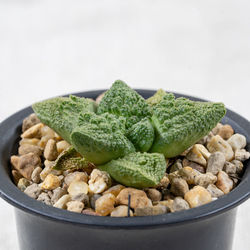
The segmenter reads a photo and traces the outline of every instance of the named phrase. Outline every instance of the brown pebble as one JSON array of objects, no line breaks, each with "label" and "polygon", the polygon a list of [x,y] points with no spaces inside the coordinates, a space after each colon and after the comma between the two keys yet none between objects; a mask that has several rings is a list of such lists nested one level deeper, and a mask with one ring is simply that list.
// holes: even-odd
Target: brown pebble
[{"label": "brown pebble", "polygon": [[36,167],[41,165],[41,161],[39,156],[38,156],[33,153],[29,153],[19,157],[17,156],[11,156],[11,162],[15,169],[24,177],[29,180],[31,180],[31,177],[32,173]]},{"label": "brown pebble", "polygon": [[89,208],[86,209],[85,208],[82,212],[82,214],[94,216],[102,216],[93,210]]},{"label": "brown pebble", "polygon": [[219,130],[218,135],[220,135],[224,140],[228,140],[234,133],[234,131],[232,127],[230,125],[226,124],[227,125],[223,125]]},{"label": "brown pebble", "polygon": [[40,121],[36,115],[37,114],[33,113],[31,114],[26,118],[23,120],[22,128],[22,132],[26,131],[26,130],[35,125],[39,123],[40,123]]},{"label": "brown pebble", "polygon": [[17,170],[12,170],[12,174],[14,183],[17,185],[19,180],[23,177]]},{"label": "brown pebble", "polygon": [[53,161],[57,158],[58,154],[56,145],[56,141],[52,139],[49,139],[45,147],[44,152],[44,156],[47,160],[52,161]]},{"label": "brown pebble", "polygon": [[230,178],[226,172],[222,171],[220,171],[217,176],[217,179],[216,186],[226,194],[230,192],[232,190],[233,186],[233,182]]},{"label": "brown pebble", "polygon": [[183,167],[189,166],[190,167],[200,172],[201,173],[205,173],[205,167],[200,165],[200,164],[190,161],[185,158],[184,158],[182,162],[183,163]]},{"label": "brown pebble", "polygon": [[171,186],[170,191],[177,196],[181,196],[183,197],[189,190],[188,184],[187,183],[184,179],[180,178],[173,178],[171,181]]},{"label": "brown pebble", "polygon": [[146,207],[139,207],[135,208],[135,214],[133,215],[138,216],[144,216],[157,215],[164,214],[168,211],[167,210],[166,206],[160,204],[156,206]]},{"label": "brown pebble", "polygon": [[146,193],[149,199],[151,199],[152,202],[156,201],[160,201],[162,199],[162,195],[161,192],[156,189],[152,188],[150,188],[146,190]]},{"label": "brown pebble", "polygon": [[184,198],[189,204],[191,208],[206,204],[207,203],[211,202],[212,200],[211,194],[203,187],[199,186],[196,186],[193,188],[185,194]]},{"label": "brown pebble", "polygon": [[115,202],[116,198],[113,194],[109,193],[100,197],[100,198],[96,200],[95,205],[95,209],[97,213],[103,216],[109,215],[114,209]]},{"label": "brown pebble", "polygon": [[122,190],[116,198],[116,203],[119,205],[128,205],[128,197],[129,193],[131,196],[131,200],[130,207],[134,209],[138,207],[143,207],[152,206],[152,202],[151,201],[147,196],[145,192],[141,190],[133,188],[126,188]]},{"label": "brown pebble", "polygon": [[36,155],[41,156],[42,154],[42,149],[39,147],[35,145],[28,144],[24,144],[20,146],[18,150],[19,155],[24,155],[28,153],[34,153]]}]

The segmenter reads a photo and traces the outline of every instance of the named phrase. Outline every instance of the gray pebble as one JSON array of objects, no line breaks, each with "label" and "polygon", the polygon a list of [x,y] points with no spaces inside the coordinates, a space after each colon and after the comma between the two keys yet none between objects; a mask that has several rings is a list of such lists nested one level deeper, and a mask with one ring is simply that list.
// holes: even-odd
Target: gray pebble
[{"label": "gray pebble", "polygon": [[67,193],[67,192],[66,188],[57,187],[57,188],[53,190],[53,193],[51,199],[52,204],[55,204],[61,197]]},{"label": "gray pebble", "polygon": [[210,192],[211,196],[217,198],[225,194],[218,188],[213,184],[210,184],[207,188],[208,191]]},{"label": "gray pebble", "polygon": [[176,197],[174,200],[171,210],[171,212],[182,211],[182,210],[186,210],[190,208],[188,203],[181,197]]},{"label": "gray pebble", "polygon": [[36,167],[33,171],[31,176],[31,180],[35,183],[39,183],[41,179],[40,178],[40,173],[42,172],[42,168],[40,167]]},{"label": "gray pebble", "polygon": [[25,189],[24,192],[26,194],[32,198],[37,199],[40,193],[41,193],[41,189],[38,184],[34,183],[32,184]]},{"label": "gray pebble", "polygon": [[226,160],[224,154],[221,152],[214,152],[216,153],[212,153],[208,159],[206,172],[210,172],[215,175],[221,170],[223,169],[224,165]]},{"label": "gray pebble", "polygon": [[77,195],[72,196],[72,200],[75,201],[73,200],[79,201],[83,203],[85,207],[89,207],[90,204],[89,197],[87,194],[82,193]]},{"label": "gray pebble", "polygon": [[226,161],[224,167],[223,166],[223,171],[224,171],[228,174],[235,174],[236,172],[236,167],[233,163]]},{"label": "gray pebble", "polygon": [[102,196],[98,194],[94,194],[94,195],[90,197],[90,203],[91,209],[92,207],[95,211],[95,203],[97,199],[101,197]]},{"label": "gray pebble", "polygon": [[47,205],[52,205],[51,202],[51,200],[48,194],[44,192],[43,192],[38,196],[37,200],[42,202],[46,204]]},{"label": "gray pebble", "polygon": [[182,162],[180,159],[177,159],[173,165],[172,165],[170,169],[170,173],[180,170],[182,167],[183,169]]}]

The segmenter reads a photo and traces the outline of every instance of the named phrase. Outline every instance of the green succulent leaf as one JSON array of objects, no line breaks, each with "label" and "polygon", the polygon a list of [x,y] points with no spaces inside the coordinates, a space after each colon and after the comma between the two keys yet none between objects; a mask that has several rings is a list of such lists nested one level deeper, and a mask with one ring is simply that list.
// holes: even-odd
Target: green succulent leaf
[{"label": "green succulent leaf", "polygon": [[112,178],[118,182],[127,186],[139,188],[153,187],[159,183],[163,177],[166,170],[166,161],[163,154],[153,153],[148,153],[144,152],[144,153],[137,152],[133,153],[127,155],[122,158],[117,159],[111,161],[104,165],[99,166],[98,168],[109,173]]},{"label": "green succulent leaf", "polygon": [[78,118],[81,113],[88,111],[95,112],[96,110],[96,106],[93,100],[81,97],[82,98],[72,95],[68,97],[59,97],[50,99],[40,102],[33,104],[32,107],[34,111],[40,120],[51,128],[55,131],[65,140],[70,143],[71,143],[70,139],[70,135],[73,130],[78,124]]},{"label": "green succulent leaf", "polygon": [[151,147],[154,140],[154,129],[149,119],[147,118],[145,118],[140,121],[132,126],[128,131],[127,136],[129,140],[133,143],[136,149],[136,151],[147,152],[150,148]]},{"label": "green succulent leaf", "polygon": [[103,164],[111,160],[125,155],[136,151],[133,145],[127,138],[124,134],[124,123],[111,114],[97,115],[93,113],[87,112],[80,116],[79,121],[79,126],[74,129],[71,135],[72,144],[76,150],[88,160],[95,164]]},{"label": "green succulent leaf", "polygon": [[104,96],[101,101],[97,109],[97,114],[110,113],[118,117],[126,117],[126,128],[130,128],[133,125],[138,122],[142,119],[146,117],[151,117],[151,113],[149,105],[146,103],[145,99],[121,80],[116,80],[113,84],[111,88],[107,91],[106,91]]},{"label": "green succulent leaf", "polygon": [[151,120],[156,132],[155,140],[150,151],[153,152],[163,153],[168,158],[177,156],[199,140],[215,127],[225,114],[226,110],[223,103],[201,102],[196,102],[182,97],[175,99],[174,94],[166,94],[159,103],[153,106],[153,115]]}]

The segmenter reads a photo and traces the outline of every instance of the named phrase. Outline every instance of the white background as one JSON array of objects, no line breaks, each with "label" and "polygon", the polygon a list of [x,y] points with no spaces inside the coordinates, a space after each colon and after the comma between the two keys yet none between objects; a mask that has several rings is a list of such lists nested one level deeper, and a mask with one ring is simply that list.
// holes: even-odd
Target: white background
[{"label": "white background", "polygon": [[[0,121],[20,109],[36,101],[58,95],[79,91],[109,87],[114,80],[121,79],[125,81],[134,88],[161,88],[201,97],[215,101],[222,101],[230,108],[250,120],[249,96],[250,84],[250,1],[214,0],[207,1],[193,0],[173,0],[116,1],[112,0],[80,1],[68,1],[0,0]],[[0,199],[0,250],[18,250],[12,207]],[[234,242],[234,250],[244,250],[249,249],[250,200],[239,207]]]}]

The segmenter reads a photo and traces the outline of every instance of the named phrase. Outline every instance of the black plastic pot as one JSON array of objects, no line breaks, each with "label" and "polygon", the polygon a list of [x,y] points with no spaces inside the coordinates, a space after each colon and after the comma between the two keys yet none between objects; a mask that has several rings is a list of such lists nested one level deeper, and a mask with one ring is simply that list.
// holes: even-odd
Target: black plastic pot
[{"label": "black plastic pot", "polygon": [[[206,205],[184,211],[156,216],[123,218],[101,217],[77,214],[48,206],[29,197],[19,190],[13,183],[11,179],[9,158],[12,154],[16,154],[21,128],[22,120],[32,112],[32,109],[29,107],[16,113],[1,123],[0,130],[0,196],[15,207],[16,220],[20,249],[25,250],[69,250],[100,249],[104,250],[135,249],[147,250],[145,249],[198,250],[230,250],[232,246],[233,236],[236,214],[236,207],[248,198],[250,194],[250,167],[249,161],[245,162],[245,172],[239,185],[228,194]],[[226,117],[221,122],[230,124],[237,132],[245,135],[247,139],[247,150],[249,150],[250,134],[250,124],[247,120],[228,109]],[[78,93],[76,95],[92,98],[96,98],[103,90]],[[155,91],[147,90],[137,90],[140,94],[146,98],[152,95]],[[200,101],[202,99],[186,96],[191,99]],[[176,94],[177,97],[185,95]]]}]

